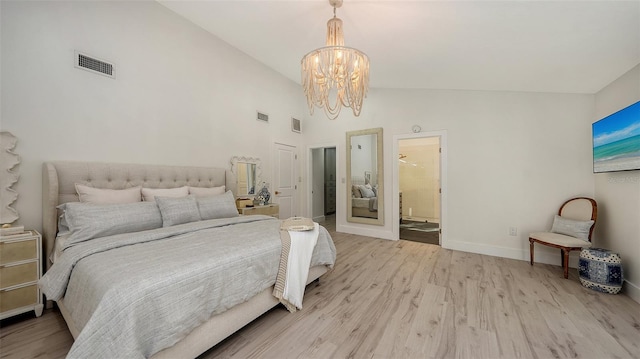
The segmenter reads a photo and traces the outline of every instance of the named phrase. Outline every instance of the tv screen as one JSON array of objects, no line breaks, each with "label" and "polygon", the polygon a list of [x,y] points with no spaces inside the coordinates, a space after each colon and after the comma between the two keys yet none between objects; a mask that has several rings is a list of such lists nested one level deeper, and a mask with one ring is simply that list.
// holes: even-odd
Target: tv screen
[{"label": "tv screen", "polygon": [[593,142],[593,169],[594,173],[632,170],[636,170],[640,169],[640,101],[623,109],[592,124]]}]

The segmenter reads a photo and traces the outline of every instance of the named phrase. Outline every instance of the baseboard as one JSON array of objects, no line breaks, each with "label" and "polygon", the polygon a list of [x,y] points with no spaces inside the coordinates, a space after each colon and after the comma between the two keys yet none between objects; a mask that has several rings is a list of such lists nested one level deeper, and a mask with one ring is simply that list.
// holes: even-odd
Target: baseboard
[{"label": "baseboard", "polygon": [[371,229],[363,227],[359,227],[347,225],[337,225],[335,229],[339,232],[359,235],[371,237],[384,239],[393,240],[393,233],[389,231],[380,230],[376,229]]},{"label": "baseboard", "polygon": [[319,222],[317,223],[324,222],[326,219],[327,218],[323,215],[315,217],[314,217],[311,219],[315,222]]},{"label": "baseboard", "polygon": [[[520,260],[529,261],[530,257],[527,242],[527,249],[503,247],[491,245],[468,242],[447,240],[443,244],[443,248],[467,252],[507,258]],[[537,244],[534,251],[534,262],[560,266],[561,264],[561,257],[560,250],[555,250],[551,251],[547,248]],[[579,255],[579,251],[572,251],[569,260],[569,267],[574,268],[578,268]]]},{"label": "baseboard", "polygon": [[626,280],[625,279],[622,292],[628,296],[636,302],[640,303],[640,287]]}]

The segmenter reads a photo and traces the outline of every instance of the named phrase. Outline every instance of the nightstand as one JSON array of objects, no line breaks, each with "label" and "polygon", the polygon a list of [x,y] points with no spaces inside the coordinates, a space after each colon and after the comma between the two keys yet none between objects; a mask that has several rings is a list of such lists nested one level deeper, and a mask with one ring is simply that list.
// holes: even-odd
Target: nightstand
[{"label": "nightstand", "polygon": [[238,208],[239,213],[242,215],[266,215],[274,217],[279,219],[279,204],[269,204],[260,206],[248,207]]},{"label": "nightstand", "polygon": [[43,298],[37,283],[42,273],[41,259],[42,245],[42,238],[38,231],[25,231],[25,235],[15,235],[0,238],[0,319],[2,319],[33,310],[37,318],[42,315],[43,307]]}]

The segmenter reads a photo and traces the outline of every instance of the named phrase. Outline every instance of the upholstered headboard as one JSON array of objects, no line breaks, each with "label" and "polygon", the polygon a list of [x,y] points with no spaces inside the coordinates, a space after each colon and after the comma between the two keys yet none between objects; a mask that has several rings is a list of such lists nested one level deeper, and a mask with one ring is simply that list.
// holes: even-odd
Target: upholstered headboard
[{"label": "upholstered headboard", "polygon": [[364,185],[366,184],[365,179],[363,176],[352,176],[351,179],[351,184],[354,185]]},{"label": "upholstered headboard", "polygon": [[79,201],[74,184],[79,183],[98,188],[123,189],[138,186],[153,188],[170,188],[181,187],[186,185],[194,187],[215,187],[225,185],[226,189],[236,193],[236,182],[235,177],[231,171],[220,168],[152,165],[108,163],[60,161],[58,162],[44,162],[43,167],[43,196],[42,200],[43,222],[43,249],[46,256],[45,267],[47,271],[51,264],[49,259],[57,232],[58,216],[57,206],[64,203]]}]

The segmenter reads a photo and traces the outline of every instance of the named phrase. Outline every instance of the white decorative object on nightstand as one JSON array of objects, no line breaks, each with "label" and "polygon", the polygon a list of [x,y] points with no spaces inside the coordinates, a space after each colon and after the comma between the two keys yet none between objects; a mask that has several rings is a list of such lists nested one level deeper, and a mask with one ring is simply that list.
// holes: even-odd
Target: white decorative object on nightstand
[{"label": "white decorative object on nightstand", "polygon": [[25,231],[24,234],[0,237],[0,319],[2,319],[33,310],[37,317],[42,316],[43,306],[42,295],[38,287],[37,283],[42,274],[41,259],[42,247],[40,234],[36,231]]},{"label": "white decorative object on nightstand", "polygon": [[271,204],[259,206],[249,207],[238,208],[239,213],[242,215],[266,215],[274,217],[279,219],[279,204]]}]

